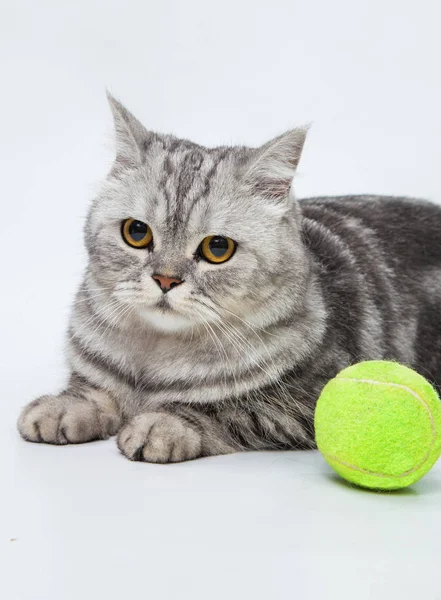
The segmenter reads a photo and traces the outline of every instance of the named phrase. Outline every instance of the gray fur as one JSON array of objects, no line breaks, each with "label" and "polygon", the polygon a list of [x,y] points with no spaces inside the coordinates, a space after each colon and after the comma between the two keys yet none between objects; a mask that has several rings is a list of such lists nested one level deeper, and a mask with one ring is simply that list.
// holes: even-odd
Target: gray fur
[{"label": "gray fur", "polygon": [[[66,390],[58,396],[45,396],[24,408],[18,424],[21,435],[32,442],[73,443],[105,438],[118,432],[118,447],[129,459],[156,462],[172,462],[238,450],[314,448],[313,414],[317,398],[324,384],[346,365],[365,359],[394,359],[414,367],[439,387],[441,380],[441,207],[417,200],[373,197],[319,198],[296,202],[291,186],[305,137],[305,129],[292,130],[259,148],[227,147],[208,149],[188,141],[149,132],[122,106],[110,97],[116,130],[117,148],[115,164],[90,210],[84,234],[90,261],[75,301],[69,327],[68,354],[72,375]],[[227,262],[216,266],[200,259],[196,251],[204,236],[217,234],[230,237],[238,243],[236,254]],[[132,249],[121,238],[121,222],[130,217],[149,223],[154,235],[153,249]],[[185,281],[164,295],[152,277],[155,272]]]}]

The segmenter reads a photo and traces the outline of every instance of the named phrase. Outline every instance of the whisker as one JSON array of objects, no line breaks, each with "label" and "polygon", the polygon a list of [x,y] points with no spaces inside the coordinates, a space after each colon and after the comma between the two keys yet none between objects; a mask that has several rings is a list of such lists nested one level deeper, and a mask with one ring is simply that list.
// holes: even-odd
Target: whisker
[{"label": "whisker", "polygon": [[[255,359],[255,349],[248,340],[232,323],[221,320],[217,324],[228,328],[230,335],[234,338],[236,343],[229,337],[230,341],[235,347],[238,352],[238,345],[242,352],[249,351],[249,356],[254,364],[267,375],[269,376],[272,382],[278,389],[285,401],[280,407],[285,413],[293,402],[301,414],[305,414],[305,407],[298,402],[289,391],[288,386],[278,378],[281,375],[280,370],[275,363],[265,343],[259,335],[252,329],[250,324],[245,321],[244,322],[251,330],[260,342],[270,361],[275,371],[274,375],[262,367]],[[198,299],[196,299],[198,302],[214,312],[219,317],[221,317],[220,313],[212,307]],[[300,386],[291,384],[290,387],[296,391],[307,393]]]},{"label": "whisker", "polygon": [[[227,361],[229,369],[234,381],[234,384],[235,390],[238,390],[238,386],[234,370],[229,359],[228,354],[225,349],[220,338],[215,335],[215,331],[214,331],[211,326],[207,321],[206,324],[210,329],[213,333],[213,335],[218,341],[224,353],[226,361]],[[227,382],[226,375],[227,375],[226,371],[224,371],[224,375],[225,385],[226,389],[228,387]]]},{"label": "whisker", "polygon": [[105,321],[107,316],[111,313],[113,309],[119,305],[118,299],[113,299],[105,307],[104,315],[97,312],[92,313],[92,314],[86,321],[81,324],[80,328],[74,331],[68,340],[71,341],[75,337],[80,337],[80,334],[88,327],[95,325],[95,323],[98,323],[94,330],[95,331],[103,321]]},{"label": "whisker", "polygon": [[275,337],[281,337],[280,335],[276,334],[274,334],[264,329],[254,325],[249,322],[230,310],[221,305],[219,302],[215,301],[210,298],[211,301],[218,306],[223,310],[227,312],[254,330],[258,330],[261,331],[266,334]]},{"label": "whisker", "polygon": [[79,299],[75,299],[74,301],[74,304],[80,304],[85,302],[89,302],[99,297],[108,296],[109,294],[106,290],[105,292],[97,293],[92,295],[88,295],[88,297],[77,300]]},{"label": "whisker", "polygon": [[101,334],[96,343],[99,344],[109,329],[110,328],[109,333],[115,328],[118,322],[122,320],[123,316],[128,315],[134,307],[129,305],[121,305],[119,310],[113,312],[111,320],[107,326]]}]

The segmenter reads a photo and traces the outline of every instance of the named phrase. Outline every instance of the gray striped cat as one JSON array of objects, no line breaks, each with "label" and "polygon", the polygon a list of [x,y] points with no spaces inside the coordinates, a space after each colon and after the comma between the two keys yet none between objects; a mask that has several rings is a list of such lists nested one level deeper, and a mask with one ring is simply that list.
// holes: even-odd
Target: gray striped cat
[{"label": "gray striped cat", "polygon": [[414,367],[439,387],[441,383],[441,207],[417,200],[364,196],[294,200],[291,185],[304,141],[305,130],[294,129],[259,148],[235,147],[205,148],[191,142],[149,132],[117,101],[110,98],[116,129],[117,157],[99,196],[93,202],[84,232],[90,261],[75,301],[69,327],[68,350],[71,375],[66,389],[57,395],[43,396],[25,407],[18,421],[19,432],[28,441],[61,444],[86,442],[116,435],[119,450],[131,460],[164,463],[244,450],[314,448],[313,414],[316,401],[324,384],[346,365],[365,359],[393,359]]}]

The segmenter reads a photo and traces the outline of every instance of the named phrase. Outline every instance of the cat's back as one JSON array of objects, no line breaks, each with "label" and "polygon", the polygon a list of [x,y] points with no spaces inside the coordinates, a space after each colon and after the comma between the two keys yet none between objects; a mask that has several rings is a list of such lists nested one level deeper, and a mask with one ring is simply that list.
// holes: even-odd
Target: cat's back
[{"label": "cat's back", "polygon": [[301,201],[303,220],[302,230],[304,243],[311,253],[325,301],[328,317],[328,336],[326,342],[335,354],[347,352],[350,361],[385,358],[395,360],[411,366],[434,383],[441,392],[441,206],[426,201],[406,198],[371,196],[348,196],[329,198],[312,198]]},{"label": "cat's back", "polygon": [[302,208],[305,243],[313,249],[320,246],[325,254],[327,239],[331,246],[335,242],[348,247],[359,254],[364,254],[363,259],[369,261],[374,260],[368,249],[375,246],[376,250],[375,255],[381,254],[384,260],[396,269],[402,266],[407,272],[436,267],[441,268],[441,206],[428,201],[409,198],[359,195],[360,196],[344,196],[307,198],[299,201]]}]

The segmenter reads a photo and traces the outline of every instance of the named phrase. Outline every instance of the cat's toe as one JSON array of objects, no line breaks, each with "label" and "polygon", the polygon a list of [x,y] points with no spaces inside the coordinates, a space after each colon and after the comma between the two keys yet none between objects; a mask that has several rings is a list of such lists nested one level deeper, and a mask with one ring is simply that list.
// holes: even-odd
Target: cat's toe
[{"label": "cat's toe", "polygon": [[60,429],[61,411],[57,408],[55,396],[43,396],[27,405],[22,411],[18,420],[17,426],[21,435],[25,440],[33,442],[43,442],[57,444],[66,444],[67,441],[63,433]]},{"label": "cat's toe", "polygon": [[157,463],[179,462],[196,458],[201,456],[202,441],[200,432],[195,429],[180,417],[165,413],[146,413],[133,418],[120,432],[117,439],[119,449],[129,460]]},{"label": "cat's toe", "polygon": [[104,413],[95,403],[69,396],[44,396],[32,402],[24,408],[19,418],[17,426],[22,437],[27,441],[63,445],[73,443],[81,443],[99,439],[104,439],[116,433],[118,426],[118,418]]}]

